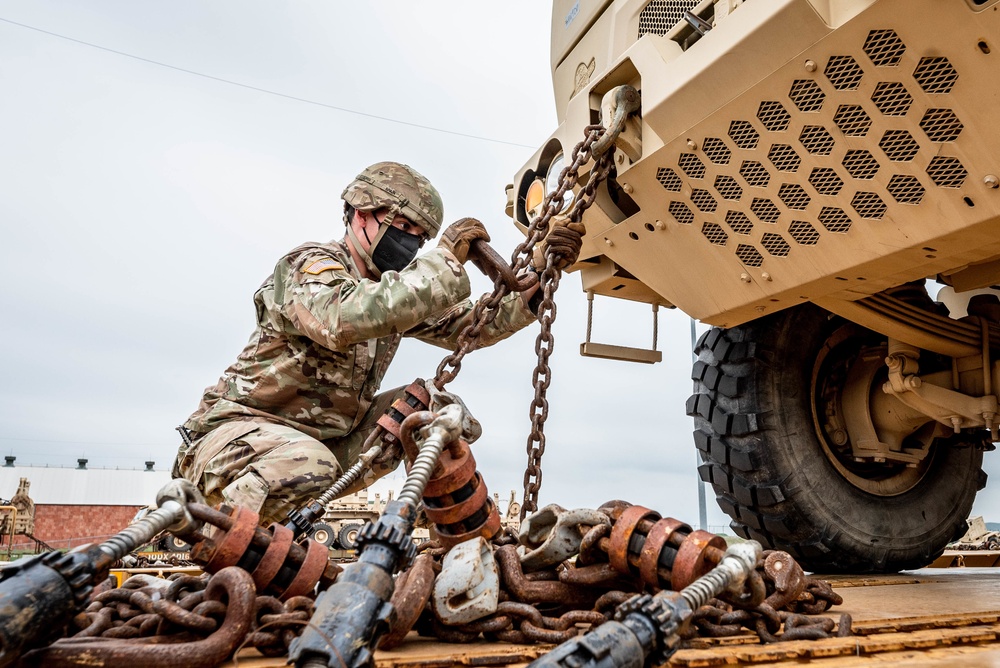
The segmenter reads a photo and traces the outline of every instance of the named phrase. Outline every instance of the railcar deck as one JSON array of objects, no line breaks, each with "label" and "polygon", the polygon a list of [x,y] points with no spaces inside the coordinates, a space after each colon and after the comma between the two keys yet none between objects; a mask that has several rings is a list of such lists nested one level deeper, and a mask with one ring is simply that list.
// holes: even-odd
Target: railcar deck
[{"label": "railcar deck", "polygon": [[[853,616],[855,636],[812,641],[793,641],[762,646],[754,635],[717,639],[694,639],[674,655],[668,665],[695,668],[738,665],[769,666],[804,665],[837,668],[877,665],[894,666],[951,666],[1000,667],[1000,568],[990,567],[925,568],[888,576],[832,576],[828,578],[845,602],[829,613],[834,619],[844,612]],[[435,668],[449,666],[521,666],[545,653],[551,646],[514,644],[482,641],[470,644],[449,644],[415,636],[395,651],[379,651],[376,655],[377,668]],[[285,666],[285,658],[262,658],[254,651],[245,651],[238,656],[239,667]],[[965,562],[1000,564],[1000,553],[964,552]],[[956,563],[955,557],[935,563]]]}]

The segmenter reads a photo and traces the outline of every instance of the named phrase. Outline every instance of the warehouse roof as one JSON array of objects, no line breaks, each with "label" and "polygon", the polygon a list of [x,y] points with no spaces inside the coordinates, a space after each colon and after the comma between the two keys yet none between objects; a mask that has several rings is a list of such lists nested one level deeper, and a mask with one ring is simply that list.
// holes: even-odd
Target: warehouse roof
[{"label": "warehouse roof", "polygon": [[65,505],[118,505],[141,506],[154,504],[157,491],[172,478],[168,470],[51,467],[37,466],[15,466],[0,466],[0,497],[7,500],[16,493],[20,478],[27,478],[30,483],[29,495],[36,504]]}]

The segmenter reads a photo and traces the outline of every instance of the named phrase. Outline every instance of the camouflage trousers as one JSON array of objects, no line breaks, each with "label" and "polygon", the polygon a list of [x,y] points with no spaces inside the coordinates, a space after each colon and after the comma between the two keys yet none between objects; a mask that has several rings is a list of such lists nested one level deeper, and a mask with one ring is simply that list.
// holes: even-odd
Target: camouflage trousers
[{"label": "camouflage trousers", "polygon": [[[403,391],[402,387],[378,395],[358,426],[346,436],[324,443],[288,426],[259,418],[229,421],[194,441],[190,448],[182,447],[174,464],[174,475],[194,482],[210,505],[222,503],[245,506],[259,513],[263,524],[282,522],[290,511],[303,505],[327,489],[342,472],[357,462],[365,441],[376,426],[377,420]],[[344,492],[348,494],[368,486],[397,467],[401,460],[397,459],[386,464],[373,466],[362,478]]]}]

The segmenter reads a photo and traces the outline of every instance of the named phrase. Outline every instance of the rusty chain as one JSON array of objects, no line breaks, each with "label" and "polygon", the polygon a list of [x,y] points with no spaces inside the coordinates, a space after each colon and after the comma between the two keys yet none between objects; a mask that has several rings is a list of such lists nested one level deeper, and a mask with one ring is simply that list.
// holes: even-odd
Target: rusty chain
[{"label": "rusty chain", "polygon": [[[561,173],[558,188],[547,194],[543,201],[541,213],[532,220],[526,232],[526,238],[513,251],[507,280],[504,276],[496,276],[492,293],[482,296],[473,307],[472,322],[460,333],[455,351],[445,357],[438,366],[433,384],[440,391],[459,374],[465,355],[477,349],[482,330],[497,317],[502,299],[512,291],[509,273],[517,274],[530,264],[535,246],[547,235],[552,217],[560,213],[565,194],[578,185],[580,169],[593,158],[592,147],[606,133],[605,128],[598,124],[585,128],[586,138],[574,147],[571,163]],[[529,410],[531,427],[526,446],[528,460],[523,481],[524,493],[520,518],[537,509],[537,501],[542,479],[541,460],[545,450],[544,426],[549,410],[546,394],[551,381],[551,371],[548,362],[554,346],[552,327],[557,313],[554,298],[561,276],[555,253],[546,253],[545,264],[539,276],[539,289],[543,292],[537,314],[541,327],[534,346],[537,362],[532,374],[534,393]],[[599,185],[606,180],[613,166],[611,150],[598,156],[586,182],[567,213],[570,222],[579,222],[584,212],[594,203]]]},{"label": "rusty chain", "polygon": [[[137,574],[116,589],[112,578],[94,589],[88,607],[71,621],[71,635],[41,651],[38,665],[71,665],[83,654],[125,664],[167,660],[163,665],[211,666],[249,646],[268,656],[282,656],[313,616],[313,599],[299,596],[283,602],[271,596],[257,595],[251,576],[241,568],[228,567],[211,576],[173,575],[167,580]],[[647,509],[616,500],[602,506],[585,521],[574,524],[580,550],[562,561],[546,561],[534,569],[525,567],[524,545],[519,546],[508,533],[500,533],[492,551],[499,575],[499,601],[492,613],[462,624],[447,624],[428,601],[446,549],[432,541],[425,543],[410,569],[400,574],[392,601],[395,611],[391,639],[383,648],[401,643],[411,629],[447,642],[471,642],[479,638],[519,643],[560,643],[577,634],[582,626],[596,626],[612,618],[618,605],[649,587],[633,569],[622,571],[614,556],[623,527],[629,527],[626,538],[642,528]],[[838,623],[820,614],[843,602],[827,582],[808,577],[788,553],[765,550],[741,593],[713,599],[696,611],[683,638],[722,637],[755,633],[763,643],[844,636],[851,633],[850,615],[842,615]],[[671,569],[676,574],[693,555],[684,546],[698,544],[698,532],[691,532],[678,547]],[[712,544],[704,544],[699,552],[715,564]],[[645,540],[632,547],[641,553]],[[683,523],[664,517],[683,528]]]},{"label": "rusty chain", "polygon": [[[212,583],[231,578],[231,568],[212,576],[195,576],[176,574],[167,579],[135,574],[117,588],[111,588],[114,578],[96,589],[88,606],[72,620],[68,648],[77,647],[95,655],[107,650],[109,658],[120,656],[125,646],[132,652],[141,651],[137,645],[112,644],[100,645],[88,643],[85,639],[143,640],[158,637],[156,644],[146,644],[150,658],[163,652],[166,647],[175,647],[200,641],[238,648],[253,647],[266,656],[285,656],[292,640],[299,635],[314,613],[314,602],[311,597],[297,596],[283,602],[271,596],[256,595],[246,608],[240,625],[231,632],[225,632],[223,622],[231,612],[230,601],[208,596]],[[252,583],[239,582],[237,586],[246,591],[253,591]],[[203,665],[217,665],[207,660]]]},{"label": "rusty chain", "polygon": [[[559,205],[553,202],[562,202],[565,194],[577,184],[581,167],[591,159],[591,147],[605,132],[602,125],[590,125],[585,130],[586,138],[573,149],[573,161],[561,174],[559,187],[545,196],[542,213],[531,221],[526,231],[526,237],[513,251],[510,264],[510,271],[517,275],[530,264],[535,246],[547,235],[551,218],[559,212]],[[433,383],[438,390],[443,390],[460,372],[464,357],[477,348],[482,329],[493,321],[498,313],[501,300],[511,292],[510,280],[499,274],[495,279],[493,292],[483,296],[474,304],[472,322],[460,333],[455,351],[446,356],[438,365]],[[599,183],[605,179],[612,165],[610,152],[602,155],[594,169],[583,194],[575,200],[569,215],[572,220],[578,222],[587,208],[593,203]],[[539,279],[543,288],[547,280],[559,273],[547,259],[547,264]]]},{"label": "rusty chain", "polygon": [[[548,416],[547,390],[551,382],[551,370],[547,362],[554,345],[551,329],[556,317],[556,308],[553,296],[559,284],[561,272],[554,264],[554,256],[547,253],[545,267],[541,275],[541,287],[543,295],[538,315],[542,327],[535,341],[535,350],[538,360],[532,375],[534,394],[530,407],[531,428],[526,446],[528,460],[523,480],[524,493],[520,515],[522,521],[527,514],[538,510],[537,502],[542,480],[541,460],[545,450],[544,424]],[[543,201],[543,213],[538,216],[539,226],[547,231],[550,218],[558,213],[564,194],[577,184],[580,167],[592,158],[592,145],[604,135],[604,128],[598,124],[586,128],[587,138],[573,149],[573,162],[560,174],[560,186]],[[586,184],[574,201],[568,215],[571,222],[580,222],[583,214],[595,201],[599,185],[607,179],[613,165],[612,151],[608,150],[599,156]]]},{"label": "rusty chain", "polygon": [[[611,524],[579,525],[580,553],[552,567],[526,572],[516,544],[506,534],[493,543],[493,555],[500,577],[499,605],[493,613],[466,624],[447,624],[428,606],[421,617],[418,611],[407,611],[420,634],[433,636],[445,642],[473,642],[479,638],[524,643],[539,642],[560,643],[578,633],[577,624],[598,625],[612,617],[616,607],[644,589],[644,583],[634,575],[622,573],[609,562],[614,545],[609,539],[622,509],[631,505],[617,500],[601,507]],[[714,599],[696,611],[684,636],[685,641],[699,637],[726,637],[754,633],[765,643],[850,635],[852,622],[850,615],[841,615],[839,622],[821,614],[844,601],[827,582],[807,576],[793,558],[785,552],[764,550],[754,571],[748,579],[741,594]],[[447,550],[431,541],[423,545],[424,558],[440,558]],[[429,583],[420,595],[411,591],[400,593],[408,599],[426,601],[430,594]],[[405,573],[401,576],[404,589],[418,580],[408,580]],[[411,627],[393,631],[401,639]],[[682,557],[678,556],[673,567],[678,567]]]}]

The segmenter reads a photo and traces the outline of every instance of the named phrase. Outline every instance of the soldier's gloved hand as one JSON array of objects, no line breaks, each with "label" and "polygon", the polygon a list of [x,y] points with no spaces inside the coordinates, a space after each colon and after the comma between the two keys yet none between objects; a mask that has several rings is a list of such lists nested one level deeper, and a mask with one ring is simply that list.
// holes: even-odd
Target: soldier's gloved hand
[{"label": "soldier's gloved hand", "polygon": [[473,218],[462,218],[455,222],[445,229],[437,246],[449,250],[463,265],[467,261],[471,242],[477,239],[481,239],[485,241],[490,241],[490,236],[481,222]]},{"label": "soldier's gloved hand", "polygon": [[583,237],[585,226],[580,222],[572,222],[567,216],[557,215],[550,220],[550,231],[536,247],[533,254],[532,265],[540,272],[544,270],[547,255],[553,255],[555,267],[562,271],[576,262],[582,247]]}]

